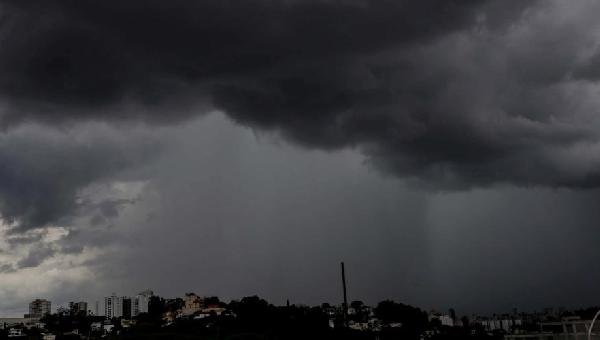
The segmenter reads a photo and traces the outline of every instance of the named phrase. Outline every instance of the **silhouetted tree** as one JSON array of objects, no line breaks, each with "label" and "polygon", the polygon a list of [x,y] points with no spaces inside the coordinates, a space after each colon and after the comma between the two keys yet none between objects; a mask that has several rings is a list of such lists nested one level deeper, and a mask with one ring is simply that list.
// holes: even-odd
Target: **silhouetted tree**
[{"label": "silhouetted tree", "polygon": [[163,314],[166,312],[166,303],[164,299],[158,296],[153,296],[149,299],[148,308],[148,314],[151,318],[156,319],[161,319]]},{"label": "silhouetted tree", "polygon": [[426,330],[428,323],[427,315],[419,309],[411,306],[389,300],[386,300],[379,303],[375,310],[375,316],[386,324],[395,323],[400,323],[403,325],[398,328],[385,328],[382,334],[382,339],[391,339],[397,337],[401,337],[405,339],[418,339],[422,333]]},{"label": "silhouetted tree", "polygon": [[214,296],[210,297],[205,297],[204,301],[205,305],[221,305],[221,302],[218,297]]}]

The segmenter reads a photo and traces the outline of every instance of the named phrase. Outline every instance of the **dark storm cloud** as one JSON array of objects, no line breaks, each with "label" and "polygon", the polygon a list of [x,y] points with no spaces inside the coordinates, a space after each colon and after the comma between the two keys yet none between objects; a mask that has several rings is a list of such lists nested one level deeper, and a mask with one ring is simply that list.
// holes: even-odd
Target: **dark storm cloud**
[{"label": "dark storm cloud", "polygon": [[0,69],[0,91],[7,107],[3,116],[5,124],[26,119],[54,122],[76,119],[141,119],[157,122],[177,122],[193,114],[196,105],[210,105],[224,111],[238,123],[277,132],[302,145],[318,148],[358,147],[378,170],[399,177],[410,178],[433,188],[458,189],[502,183],[550,186],[588,187],[600,185],[600,162],[597,155],[600,122],[593,115],[599,109],[593,95],[597,70],[594,34],[586,34],[597,5],[592,2],[578,2],[567,7],[557,2],[509,1],[373,1],[366,0],[212,1],[29,1],[2,1]]},{"label": "dark storm cloud", "polygon": [[208,95],[195,87],[211,86],[211,82],[227,77],[237,78],[267,71],[274,64],[333,55],[370,52],[397,43],[411,42],[438,35],[463,26],[474,19],[474,10],[480,1],[455,2],[445,1],[406,2],[402,1],[258,1],[253,2],[213,1],[192,2],[188,1],[101,1],[4,1],[2,27],[3,52],[0,58],[0,67],[4,75],[0,84],[3,93],[24,107],[33,99],[47,105],[43,114],[61,118],[65,107],[86,109],[73,111],[72,115],[98,114],[93,108],[129,98],[151,106],[194,87],[194,97]]},{"label": "dark storm cloud", "polygon": [[[412,138],[397,137],[428,122],[421,115],[436,115],[430,108],[409,107],[429,99],[440,79],[431,79],[431,84],[410,84],[415,80],[410,68],[426,66],[380,62],[374,55],[397,49],[407,49],[429,43],[457,31],[470,29],[485,17],[487,28],[499,29],[518,16],[524,7],[523,2],[501,4],[490,1],[258,1],[250,2],[228,1],[156,1],[63,1],[3,1],[0,68],[3,74],[0,89],[8,107],[3,117],[5,123],[27,119],[50,121],[73,119],[132,118],[116,107],[124,102],[143,106],[133,116],[156,120],[172,121],[182,118],[175,107],[206,100],[212,101],[215,107],[226,110],[236,121],[253,126],[278,130],[302,144],[327,148],[373,144],[393,160],[399,155],[408,158],[409,167],[416,169],[440,161],[441,150],[433,150],[426,160],[415,160],[412,154],[436,148],[431,144],[445,143],[451,154],[470,140],[454,140],[454,127],[439,127],[450,130],[434,141],[430,137],[439,131],[426,131]],[[469,151],[475,161],[494,146],[481,146]],[[451,162],[461,162],[461,157],[448,156]],[[392,85],[401,81],[402,92]]]},{"label": "dark storm cloud", "polygon": [[2,38],[5,47],[0,58],[4,76],[1,85],[3,92],[13,98],[28,101],[33,97],[48,104],[95,106],[117,101],[129,96],[149,104],[180,91],[186,86],[230,76],[234,78],[267,72],[275,64],[345,54],[369,53],[399,43],[416,42],[460,28],[474,21],[475,11],[483,1],[320,1],[207,1],[195,2],[179,0],[166,2],[162,0],[144,1],[36,1],[28,2],[4,0]]},{"label": "dark storm cloud", "polygon": [[[416,1],[322,0],[184,1],[0,0],[0,215],[14,227],[8,229],[0,272],[17,278],[0,292],[16,300],[29,272],[56,302],[87,292],[99,294],[151,285],[163,296],[199,289],[221,295],[261,294],[281,303],[289,297],[311,303],[339,299],[336,267],[341,258],[348,264],[351,295],[359,299],[395,298],[424,307],[474,309],[563,303],[589,304],[596,291],[594,275],[580,275],[599,264],[595,250],[598,190],[559,190],[528,186],[588,188],[600,185],[600,22],[600,3],[592,0],[564,1]],[[357,149],[376,171],[435,190],[458,190],[502,184],[506,186],[449,193],[412,192],[399,183],[368,172]],[[141,198],[107,194],[104,187],[122,179],[145,182],[141,191],[126,191]],[[233,122],[267,133],[266,144],[247,130],[235,128],[219,113],[196,119],[192,115],[219,109]],[[307,148],[338,152],[313,152],[270,142],[270,132]],[[167,139],[174,147],[148,163]],[[180,269],[199,265],[207,269],[198,275]],[[79,260],[82,272],[67,273]],[[167,133],[150,130],[168,124]],[[189,256],[189,249],[198,249],[198,256]]]}]

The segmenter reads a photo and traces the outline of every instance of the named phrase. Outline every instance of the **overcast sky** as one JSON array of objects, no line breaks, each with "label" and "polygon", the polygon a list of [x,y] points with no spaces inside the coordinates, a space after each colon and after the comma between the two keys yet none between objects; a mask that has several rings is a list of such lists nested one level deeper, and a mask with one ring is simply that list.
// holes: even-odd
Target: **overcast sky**
[{"label": "overcast sky", "polygon": [[600,305],[599,209],[600,183],[600,2],[590,0],[550,1],[258,0],[254,1],[118,0],[0,0],[0,315],[13,316],[26,312],[28,302],[37,297],[51,299],[55,305],[82,299],[92,302],[109,294],[130,295],[149,287],[166,298],[192,291],[228,299],[257,294],[275,303],[340,303],[339,261],[347,262],[349,298],[372,303],[388,298],[429,309],[455,308],[460,313],[539,309],[548,306]]}]

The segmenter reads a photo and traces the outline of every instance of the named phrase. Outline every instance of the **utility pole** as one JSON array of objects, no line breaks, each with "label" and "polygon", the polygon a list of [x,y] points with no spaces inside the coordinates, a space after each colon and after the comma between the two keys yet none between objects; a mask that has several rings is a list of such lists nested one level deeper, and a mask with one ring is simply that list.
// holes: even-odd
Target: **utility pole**
[{"label": "utility pole", "polygon": [[346,280],[345,273],[345,269],[344,262],[341,262],[341,273],[342,277],[343,293],[343,300],[344,298],[343,305],[343,320],[345,327],[348,327],[348,312],[347,293]]}]

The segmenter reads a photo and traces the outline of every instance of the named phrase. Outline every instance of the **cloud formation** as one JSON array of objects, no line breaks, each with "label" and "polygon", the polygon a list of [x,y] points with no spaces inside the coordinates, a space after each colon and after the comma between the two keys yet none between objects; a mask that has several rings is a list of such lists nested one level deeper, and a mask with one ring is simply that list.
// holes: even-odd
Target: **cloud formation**
[{"label": "cloud formation", "polygon": [[[96,208],[100,209],[103,214],[113,216],[118,213],[116,205],[123,203],[109,201],[97,203],[90,203],[81,192],[89,185],[114,181],[127,170],[137,167],[152,158],[160,150],[160,145],[152,136],[134,129],[127,135],[101,124],[91,124],[66,131],[33,125],[23,125],[17,128],[11,129],[0,136],[0,210],[4,223],[14,226],[14,231],[19,231],[63,223],[69,224],[71,218],[81,212],[89,212]],[[21,243],[29,241],[26,237],[8,239],[12,243]]]},{"label": "cloud formation", "polygon": [[[374,299],[413,297],[416,304],[457,306],[469,294],[464,310],[484,304],[541,306],[554,303],[554,291],[568,303],[584,303],[594,294],[596,278],[579,274],[594,266],[598,191],[600,184],[600,44],[599,2],[594,1],[404,0],[145,0],[0,0],[0,274],[2,309],[19,310],[38,295],[58,301],[151,285],[163,295],[198,289],[235,297],[260,292],[278,299],[291,295],[315,303],[338,296],[334,273],[339,258],[355,265],[352,296]],[[180,271],[182,261],[204,268],[198,277]],[[473,291],[473,282],[484,288],[501,282],[504,292]],[[408,181],[419,187],[452,193],[410,191],[401,185]],[[362,156],[370,168],[403,181],[389,181],[361,166]],[[267,134],[268,143],[230,122]],[[281,137],[304,148],[269,143]],[[596,189],[592,190],[552,190],[557,187]],[[503,270],[489,272],[490,261]],[[189,249],[198,249],[199,256],[189,257]],[[523,254],[534,260],[523,263]]]},{"label": "cloud formation", "polygon": [[[55,223],[76,209],[76,192],[91,183],[142,163],[144,153],[126,141],[99,140],[76,142],[42,134],[28,140],[12,135],[13,126],[31,121],[42,124],[67,124],[71,122],[139,120],[159,124],[179,122],[210,107],[223,111],[237,123],[276,133],[304,146],[323,149],[358,148],[377,170],[435,189],[454,190],[505,183],[519,186],[590,187],[600,186],[600,126],[598,118],[598,26],[594,15],[599,5],[588,0],[574,3],[521,1],[436,1],[305,0],[240,2],[236,1],[146,1],[142,7],[137,1],[24,1],[4,0],[0,4],[0,91],[1,119],[7,131],[0,142],[0,179],[0,211],[5,219],[30,227]],[[107,202],[94,224],[115,212]]]},{"label": "cloud formation", "polygon": [[210,87],[227,79],[231,81],[246,77],[267,77],[275,65],[321,63],[330,58],[367,54],[399,44],[412,43],[442,35],[472,23],[482,1],[427,1],[423,2],[350,0],[346,1],[276,1],[262,0],[251,2],[221,1],[213,0],[200,2],[151,0],[141,5],[136,1],[80,1],[60,0],[27,2],[3,0],[2,40],[5,48],[0,57],[0,68],[5,75],[0,86],[4,95],[25,106],[32,100],[45,104],[45,114],[64,115],[63,110],[52,111],[52,106],[84,108],[76,111],[72,115],[99,114],[90,108],[124,100],[138,101],[148,105],[155,104],[170,96],[180,97],[189,88],[194,98],[210,95]]}]

